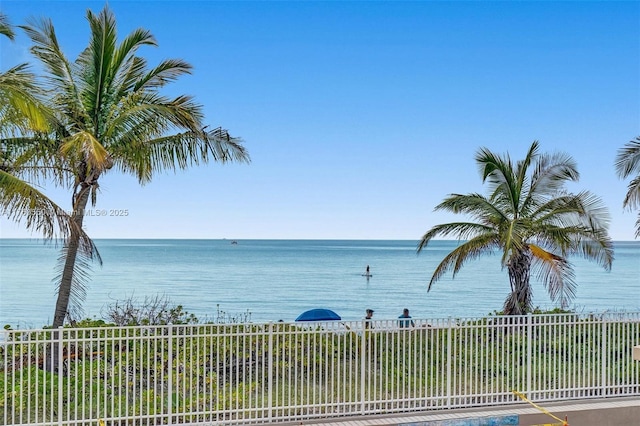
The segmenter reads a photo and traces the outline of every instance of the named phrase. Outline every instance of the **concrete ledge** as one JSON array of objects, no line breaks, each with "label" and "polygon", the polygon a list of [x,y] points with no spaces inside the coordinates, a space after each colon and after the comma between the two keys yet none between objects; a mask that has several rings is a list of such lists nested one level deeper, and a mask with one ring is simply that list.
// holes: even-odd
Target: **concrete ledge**
[{"label": "concrete ledge", "polygon": [[[494,417],[498,418],[515,415],[519,417],[519,425],[528,425],[558,423],[554,419],[526,403],[477,408],[438,410],[433,411],[391,415],[378,415],[320,419],[281,423],[271,423],[283,426],[326,426],[330,425],[341,426],[369,426],[430,425],[450,425],[458,423],[442,423],[447,421],[489,418]],[[635,425],[640,417],[640,397],[621,397],[566,401],[540,404],[556,417],[564,419],[566,415],[570,426]]]}]

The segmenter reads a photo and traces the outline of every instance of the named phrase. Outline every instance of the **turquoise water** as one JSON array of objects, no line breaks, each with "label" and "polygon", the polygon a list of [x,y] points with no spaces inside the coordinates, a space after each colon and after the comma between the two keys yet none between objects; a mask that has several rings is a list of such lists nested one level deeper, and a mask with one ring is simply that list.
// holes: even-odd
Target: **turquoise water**
[{"label": "turquoise water", "polygon": [[[240,240],[234,245],[228,240],[97,240],[104,263],[103,267],[94,267],[84,306],[86,317],[100,317],[107,304],[130,297],[142,299],[146,296],[164,295],[204,320],[213,320],[218,309],[232,316],[245,318],[248,313],[252,322],[285,320],[292,321],[304,310],[320,307],[332,309],[347,320],[361,319],[367,307],[375,310],[374,319],[396,318],[406,306],[414,318],[482,316],[500,309],[509,287],[506,271],[501,271],[499,255],[490,256],[468,263],[454,280],[448,274],[427,293],[427,285],[435,267],[457,242],[437,240],[418,256],[415,251],[416,241]],[[51,322],[55,301],[55,285],[53,281],[59,250],[35,240],[0,239],[0,323],[22,328],[42,326]],[[610,272],[581,259],[573,259],[579,285],[572,308],[579,312],[622,311],[640,311],[640,242],[620,242],[615,245],[615,262]],[[534,284],[534,303],[543,308],[553,307],[543,286]],[[362,276],[368,264],[373,275],[370,279]]]}]

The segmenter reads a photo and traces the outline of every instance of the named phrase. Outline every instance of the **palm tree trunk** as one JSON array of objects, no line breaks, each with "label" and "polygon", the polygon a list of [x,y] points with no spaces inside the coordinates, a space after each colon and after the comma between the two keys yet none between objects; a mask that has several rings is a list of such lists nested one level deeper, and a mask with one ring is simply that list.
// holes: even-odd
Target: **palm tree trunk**
[{"label": "palm tree trunk", "polygon": [[[59,349],[59,340],[61,336],[59,328],[63,326],[68,310],[74,273],[74,269],[80,242],[80,235],[76,230],[72,229],[68,240],[64,248],[66,252],[65,262],[62,273],[61,281],[59,286],[53,321],[52,343],[48,345],[50,353],[46,358],[45,366],[45,370],[54,373],[62,373],[58,368],[60,364]],[[89,199],[91,186],[88,184],[82,184],[82,188],[78,195],[74,194],[74,203],[72,203],[74,208],[71,219],[77,225],[77,229],[82,229],[84,217],[85,209]]]},{"label": "palm tree trunk", "polygon": [[532,291],[530,283],[530,278],[531,256],[530,250],[527,248],[512,256],[508,265],[508,272],[512,291],[505,301],[503,309],[505,314],[510,315],[522,315],[532,311]]},{"label": "palm tree trunk", "polygon": [[[57,328],[62,326],[67,315],[74,273],[74,269],[78,252],[80,235],[75,231],[72,230],[69,240],[65,246],[66,256],[59,287],[57,300],[54,313],[53,328]],[[89,185],[84,184],[79,194],[75,197],[74,209],[72,215],[72,220],[77,224],[78,229],[82,229],[85,209],[89,199],[90,189]]]}]

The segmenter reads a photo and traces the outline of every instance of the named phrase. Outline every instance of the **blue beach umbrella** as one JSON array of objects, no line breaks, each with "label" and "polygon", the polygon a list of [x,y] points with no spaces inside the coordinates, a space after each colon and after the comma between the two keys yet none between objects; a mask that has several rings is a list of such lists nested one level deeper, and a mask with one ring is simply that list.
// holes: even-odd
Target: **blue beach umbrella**
[{"label": "blue beach umbrella", "polygon": [[341,320],[341,317],[332,310],[319,308],[317,309],[312,309],[304,312],[297,317],[295,321],[312,321],[335,320]]}]

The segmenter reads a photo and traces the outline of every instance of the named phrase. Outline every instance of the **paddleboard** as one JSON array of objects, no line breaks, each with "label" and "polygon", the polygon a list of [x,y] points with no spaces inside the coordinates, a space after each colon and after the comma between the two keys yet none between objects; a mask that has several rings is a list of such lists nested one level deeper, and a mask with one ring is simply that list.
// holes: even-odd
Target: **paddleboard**
[{"label": "paddleboard", "polygon": [[368,277],[372,277],[374,275],[370,274],[362,274],[362,276]]}]

